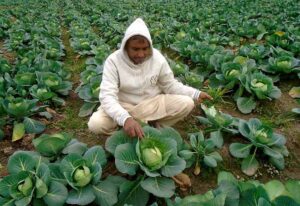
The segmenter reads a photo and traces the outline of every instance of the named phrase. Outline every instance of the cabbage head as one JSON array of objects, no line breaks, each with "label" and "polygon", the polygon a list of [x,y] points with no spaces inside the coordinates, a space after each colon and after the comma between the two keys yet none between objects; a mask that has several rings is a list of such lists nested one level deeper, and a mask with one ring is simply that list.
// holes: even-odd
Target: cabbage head
[{"label": "cabbage head", "polygon": [[86,166],[81,166],[79,167],[75,170],[73,178],[74,178],[74,183],[75,183],[74,185],[76,186],[83,187],[87,185],[91,180],[92,179],[92,175],[89,168]]},{"label": "cabbage head", "polygon": [[255,139],[260,143],[265,144],[269,143],[272,140],[269,137],[269,133],[268,131],[264,129],[259,129],[261,130],[257,130],[254,135],[255,135]]},{"label": "cabbage head", "polygon": [[240,77],[242,67],[241,64],[232,62],[226,62],[228,63],[223,63],[221,67],[221,69],[223,73],[226,80],[231,80],[229,81],[238,80],[239,75]]},{"label": "cabbage head", "polygon": [[168,147],[164,146],[164,141],[160,141],[157,137],[153,137],[150,135],[148,135],[142,139],[139,143],[139,149],[138,154],[140,154],[140,158],[142,163],[151,171],[157,170],[163,167],[169,158],[171,154],[171,152]]},{"label": "cabbage head", "polygon": [[151,168],[155,166],[160,164],[162,161],[162,155],[160,151],[157,147],[152,147],[154,148],[147,148],[142,151],[143,162],[144,162],[146,166]]},{"label": "cabbage head", "polygon": [[32,191],[33,185],[33,183],[30,176],[29,175],[26,179],[19,183],[18,188],[19,191],[25,196],[29,196]]},{"label": "cabbage head", "polygon": [[254,93],[258,98],[259,99],[270,99],[271,96],[272,98],[272,91],[277,88],[273,85],[273,82],[271,78],[261,73],[255,73],[250,76],[247,81],[248,84],[246,88],[250,92]]}]

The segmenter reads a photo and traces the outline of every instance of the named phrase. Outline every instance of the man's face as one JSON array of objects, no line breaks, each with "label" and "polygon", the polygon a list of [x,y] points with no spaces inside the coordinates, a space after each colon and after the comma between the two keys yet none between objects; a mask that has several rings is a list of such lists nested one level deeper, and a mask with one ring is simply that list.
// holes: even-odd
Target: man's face
[{"label": "man's face", "polygon": [[126,46],[126,50],[129,57],[131,61],[135,64],[140,64],[144,62],[151,54],[151,50],[149,42],[144,38],[139,38],[137,39],[129,39]]}]

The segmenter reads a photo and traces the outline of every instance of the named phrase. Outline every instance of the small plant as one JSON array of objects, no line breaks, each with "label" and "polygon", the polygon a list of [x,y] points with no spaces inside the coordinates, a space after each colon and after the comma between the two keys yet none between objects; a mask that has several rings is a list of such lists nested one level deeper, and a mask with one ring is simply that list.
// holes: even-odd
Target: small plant
[{"label": "small plant", "polygon": [[38,134],[44,131],[45,127],[46,126],[42,123],[36,120],[29,118],[29,116],[33,115],[38,112],[39,112],[44,108],[37,106],[37,100],[35,99],[32,100],[26,99],[19,97],[13,98],[15,97],[8,97],[2,100],[2,105],[3,111],[11,117],[10,120],[14,124],[13,129],[12,141],[16,141],[22,138],[25,134],[25,132],[28,133],[33,133]]},{"label": "small plant", "polygon": [[237,134],[238,130],[235,129],[237,125],[237,119],[236,119],[230,115],[221,112],[217,110],[214,106],[208,107],[203,104],[201,104],[201,108],[202,108],[206,116],[206,118],[201,116],[196,116],[196,117],[199,121],[201,123],[207,126],[205,129],[205,132],[209,132],[210,134],[211,140],[215,142],[213,143],[219,148],[222,146],[224,141],[223,138],[222,132],[226,132],[232,134]]},{"label": "small plant", "polygon": [[190,146],[189,150],[183,150],[179,152],[179,155],[184,158],[187,162],[188,165],[195,165],[194,169],[194,173],[195,175],[199,175],[201,170],[201,165],[204,164],[209,167],[216,167],[218,162],[223,160],[221,156],[216,150],[214,142],[212,139],[205,139],[203,134],[201,130],[200,132],[189,134]]}]

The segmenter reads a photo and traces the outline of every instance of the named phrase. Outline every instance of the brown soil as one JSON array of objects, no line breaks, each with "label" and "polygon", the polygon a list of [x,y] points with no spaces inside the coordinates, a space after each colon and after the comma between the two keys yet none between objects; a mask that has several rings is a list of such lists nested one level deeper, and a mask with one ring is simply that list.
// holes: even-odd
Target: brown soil
[{"label": "brown soil", "polygon": [[15,60],[16,56],[17,55],[13,52],[10,52],[5,49],[4,46],[4,41],[2,40],[0,40],[0,55],[7,59],[7,62],[8,60],[10,64],[13,64]]}]

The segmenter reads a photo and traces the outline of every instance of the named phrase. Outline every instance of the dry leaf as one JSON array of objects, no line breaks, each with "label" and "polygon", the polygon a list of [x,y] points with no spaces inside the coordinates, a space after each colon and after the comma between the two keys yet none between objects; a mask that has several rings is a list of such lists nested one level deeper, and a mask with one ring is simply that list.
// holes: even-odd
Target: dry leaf
[{"label": "dry leaf", "polygon": [[200,166],[197,164],[194,169],[193,174],[194,172],[194,175],[198,176],[200,174],[201,170]]},{"label": "dry leaf", "polygon": [[187,174],[183,173],[181,173],[171,178],[179,185],[179,186],[182,191],[186,191],[190,186],[191,188],[191,182],[190,178]]},{"label": "dry leaf", "polygon": [[300,87],[294,87],[289,91],[289,95],[294,98],[300,98]]}]

